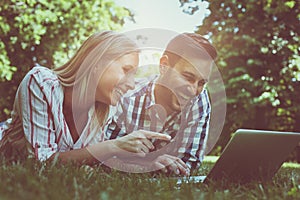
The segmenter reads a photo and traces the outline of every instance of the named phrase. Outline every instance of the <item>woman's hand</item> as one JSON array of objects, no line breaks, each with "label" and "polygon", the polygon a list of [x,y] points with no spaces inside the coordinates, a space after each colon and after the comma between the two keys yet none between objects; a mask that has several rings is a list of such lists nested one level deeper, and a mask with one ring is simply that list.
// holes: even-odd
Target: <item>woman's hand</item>
[{"label": "woman's hand", "polygon": [[154,149],[154,145],[152,143],[149,139],[157,139],[161,140],[170,141],[171,137],[168,135],[155,132],[142,130],[138,130],[131,133],[123,137],[115,139],[113,143],[119,150],[118,154],[116,155],[123,156],[125,154],[129,152],[133,153],[137,153],[138,156],[143,156],[147,153],[152,149]]}]

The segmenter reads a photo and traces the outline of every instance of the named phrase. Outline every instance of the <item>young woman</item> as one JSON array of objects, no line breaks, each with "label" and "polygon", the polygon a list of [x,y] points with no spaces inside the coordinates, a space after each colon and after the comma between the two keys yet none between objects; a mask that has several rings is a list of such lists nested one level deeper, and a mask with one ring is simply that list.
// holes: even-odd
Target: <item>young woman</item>
[{"label": "young woman", "polygon": [[154,147],[148,138],[153,138],[169,140],[169,136],[157,133],[141,131],[137,131],[127,136],[115,140],[103,141],[103,129],[109,110],[109,105],[116,105],[121,96],[129,90],[134,88],[134,76],[138,63],[138,49],[135,43],[123,34],[110,31],[106,31],[90,36],[67,63],[62,66],[52,70],[41,66],[37,66],[30,70],[21,82],[16,95],[11,119],[6,121],[5,128],[0,129],[2,137],[0,144],[0,151],[8,160],[25,159],[30,156],[43,161],[57,157],[62,161],[74,161],[81,164],[93,164],[110,158],[114,156],[124,156],[124,152],[138,153],[141,157]]}]

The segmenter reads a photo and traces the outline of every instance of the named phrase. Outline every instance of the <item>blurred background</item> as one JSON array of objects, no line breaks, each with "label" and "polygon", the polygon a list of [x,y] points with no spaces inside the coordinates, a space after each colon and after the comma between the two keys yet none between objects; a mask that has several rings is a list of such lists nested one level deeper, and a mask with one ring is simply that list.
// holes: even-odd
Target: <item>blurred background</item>
[{"label": "blurred background", "polygon": [[[147,28],[152,27],[169,29],[178,32],[196,32],[206,36],[214,45],[218,51],[218,59],[216,63],[222,75],[226,90],[227,100],[227,108],[226,119],[220,139],[211,154],[219,155],[233,132],[239,128],[246,128],[291,131],[300,132],[300,33],[300,14],[299,1],[294,0],[161,0],[91,0],[87,1],[81,0],[1,0],[0,6],[0,121],[6,120],[10,115],[16,90],[21,80],[29,69],[37,63],[44,66],[53,67],[61,65],[72,56],[74,52],[87,37],[96,31],[107,30],[129,31],[138,28]],[[152,53],[141,60],[151,60],[159,58],[158,53]],[[146,42],[147,38],[137,35],[137,40]],[[297,159],[296,150],[290,157],[291,161]]]}]

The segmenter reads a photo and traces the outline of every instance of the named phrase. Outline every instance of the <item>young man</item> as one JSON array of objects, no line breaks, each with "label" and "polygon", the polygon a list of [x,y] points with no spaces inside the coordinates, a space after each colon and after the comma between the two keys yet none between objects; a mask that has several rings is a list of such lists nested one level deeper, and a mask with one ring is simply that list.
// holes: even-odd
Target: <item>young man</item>
[{"label": "young man", "polygon": [[177,36],[170,41],[165,51],[160,59],[160,75],[152,80],[139,85],[136,89],[123,97],[117,106],[116,111],[106,131],[106,139],[112,139],[123,136],[136,130],[148,130],[168,134],[173,138],[171,143],[167,143],[159,140],[152,140],[152,144],[145,144],[141,151],[145,153],[145,157],[133,162],[141,164],[151,162],[155,169],[159,169],[164,172],[185,175],[189,175],[191,170],[197,169],[200,165],[203,159],[206,141],[208,136],[210,113],[210,106],[208,94],[204,87],[208,80],[208,78],[213,62],[217,55],[215,48],[211,45],[209,41],[200,35],[192,33],[184,33]]}]

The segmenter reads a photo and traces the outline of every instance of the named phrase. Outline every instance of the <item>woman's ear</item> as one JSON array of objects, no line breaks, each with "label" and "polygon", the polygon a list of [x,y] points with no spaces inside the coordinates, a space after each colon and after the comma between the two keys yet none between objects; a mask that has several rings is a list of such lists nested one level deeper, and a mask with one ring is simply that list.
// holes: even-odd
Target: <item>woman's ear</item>
[{"label": "woman's ear", "polygon": [[169,59],[167,55],[163,55],[160,59],[160,64],[159,68],[160,70],[160,74],[164,74],[168,69],[169,65],[170,67],[169,63]]}]

